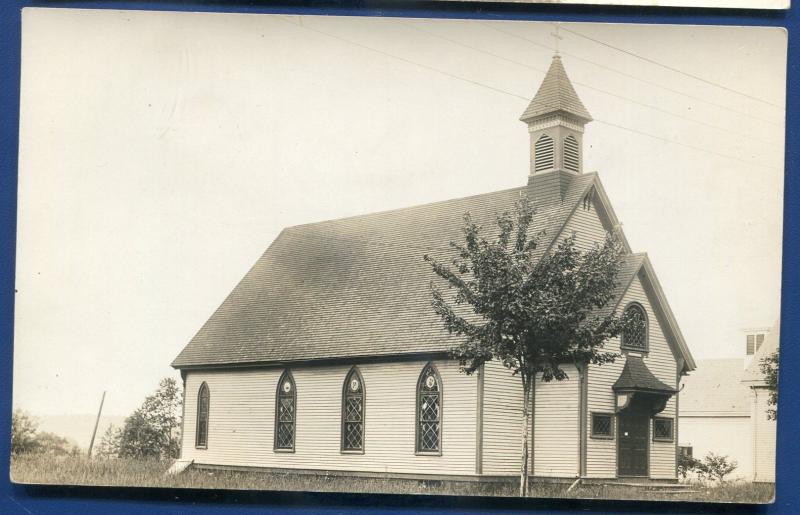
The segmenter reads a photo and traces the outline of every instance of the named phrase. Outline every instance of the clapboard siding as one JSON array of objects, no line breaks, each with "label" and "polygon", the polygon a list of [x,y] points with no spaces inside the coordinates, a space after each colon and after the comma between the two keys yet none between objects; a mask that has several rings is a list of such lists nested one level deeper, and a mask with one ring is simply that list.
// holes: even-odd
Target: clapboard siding
[{"label": "clapboard siding", "polygon": [[[649,352],[644,358],[646,365],[659,380],[675,388],[677,364],[658,320],[652,308],[650,299],[644,289],[640,272],[621,299],[620,305],[621,309],[631,302],[639,302],[647,312],[649,324]],[[625,364],[625,357],[621,356],[614,363],[601,365],[590,365],[588,376],[588,413],[596,412],[613,413],[615,406],[612,386],[619,376]],[[587,441],[586,476],[594,478],[614,478],[617,472],[616,439],[597,439],[589,437]],[[653,442],[652,437],[652,420],[650,426],[650,477],[657,479],[675,479],[676,442]],[[678,423],[676,416],[675,400],[673,396],[660,416],[674,418],[674,429]],[[605,349],[612,352],[620,353],[620,340],[616,338],[605,344]],[[591,435],[591,416],[586,419],[587,434]]]},{"label": "clapboard siding", "polygon": [[534,475],[544,477],[576,477],[579,473],[579,448],[580,444],[579,423],[579,378],[577,370],[573,365],[562,367],[570,378],[562,381],[541,382],[541,374],[535,383],[534,450]]},{"label": "clapboard siding", "polygon": [[768,401],[769,391],[765,388],[757,387],[752,389],[753,393],[753,411],[752,415],[753,425],[753,459],[754,481],[775,482],[776,431],[776,421],[767,419]]},{"label": "clapboard siding", "polygon": [[519,474],[520,464],[522,417],[522,384],[519,376],[515,376],[499,362],[493,360],[484,365],[483,438],[483,474],[491,475]]},{"label": "clapboard siding", "polygon": [[[295,453],[273,452],[275,393],[282,368],[218,371],[190,371],[186,380],[186,415],[183,440],[183,456],[199,464],[429,474],[475,474],[477,388],[475,377],[460,373],[457,361],[435,361],[443,382],[442,456],[415,456],[415,405],[417,380],[426,362],[371,363],[359,365],[365,387],[365,454],[341,454],[340,449],[340,424],[342,385],[350,366],[295,367],[291,369],[296,384],[297,414]],[[207,382],[210,392],[208,448],[203,450],[194,447],[198,387],[203,381]]]},{"label": "clapboard siding", "polygon": [[582,202],[577,208],[565,225],[557,241],[561,241],[565,238],[574,235],[577,248],[584,251],[591,249],[596,244],[602,244],[606,236],[606,231],[597,213],[593,203],[588,204],[585,208]]}]

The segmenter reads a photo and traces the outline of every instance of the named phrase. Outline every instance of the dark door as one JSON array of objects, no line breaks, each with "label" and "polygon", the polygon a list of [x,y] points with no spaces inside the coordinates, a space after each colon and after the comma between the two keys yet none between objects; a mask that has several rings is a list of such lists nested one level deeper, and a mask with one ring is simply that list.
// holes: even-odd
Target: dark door
[{"label": "dark door", "polygon": [[649,417],[648,412],[636,406],[631,406],[619,413],[618,418],[618,476],[648,476],[648,447]]}]

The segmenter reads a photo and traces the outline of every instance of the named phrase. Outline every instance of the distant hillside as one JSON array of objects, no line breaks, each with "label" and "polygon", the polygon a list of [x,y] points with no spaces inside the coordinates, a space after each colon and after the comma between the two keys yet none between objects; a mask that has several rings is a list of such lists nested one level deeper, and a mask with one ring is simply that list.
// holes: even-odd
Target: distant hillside
[{"label": "distant hillside", "polygon": [[[96,415],[86,414],[76,415],[36,416],[36,418],[39,422],[39,430],[53,433],[66,438],[80,447],[84,449],[88,449],[95,421]],[[99,422],[95,444],[96,447],[107,428],[112,424],[120,428],[125,420],[124,416],[108,415],[110,416],[102,416]]]}]

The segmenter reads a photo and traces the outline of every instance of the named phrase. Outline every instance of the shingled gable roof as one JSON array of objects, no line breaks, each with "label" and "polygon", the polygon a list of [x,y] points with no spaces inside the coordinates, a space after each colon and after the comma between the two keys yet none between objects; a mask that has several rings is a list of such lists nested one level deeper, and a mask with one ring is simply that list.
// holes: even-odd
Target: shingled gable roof
[{"label": "shingled gable roof", "polygon": [[535,117],[551,113],[562,112],[570,114],[586,122],[591,121],[592,117],[579,98],[562,64],[560,56],[555,54],[547,73],[536,94],[519,120],[526,122]]},{"label": "shingled gable roof", "polygon": [[[449,241],[462,239],[462,215],[469,211],[475,221],[491,231],[496,215],[513,208],[513,203],[523,195],[539,199],[532,231],[546,230],[539,249],[546,249],[554,241],[583,198],[593,190],[598,196],[598,207],[612,228],[618,225],[596,173],[574,176],[562,198],[541,198],[533,185],[420,206],[287,228],[282,232],[173,362],[173,368],[209,367],[411,355],[446,352],[457,340],[446,333],[430,305],[429,284],[435,277],[421,257],[427,253],[440,257],[450,255]],[[628,254],[620,273],[618,299],[647,260],[644,254]]]}]

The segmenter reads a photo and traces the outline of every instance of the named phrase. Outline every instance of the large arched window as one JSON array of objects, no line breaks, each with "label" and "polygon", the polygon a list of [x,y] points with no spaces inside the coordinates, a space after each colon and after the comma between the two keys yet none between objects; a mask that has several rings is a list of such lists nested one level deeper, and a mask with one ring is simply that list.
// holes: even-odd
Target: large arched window
[{"label": "large arched window", "polygon": [[208,386],[204,381],[200,386],[198,393],[196,420],[196,448],[207,449],[208,439],[208,426],[210,399],[210,395]]},{"label": "large arched window", "polygon": [[569,135],[564,139],[563,146],[563,155],[564,169],[572,171],[579,172],[580,168],[580,163],[579,146],[575,136]]},{"label": "large arched window", "polygon": [[623,349],[638,351],[648,351],[648,325],[647,314],[641,304],[635,303],[631,303],[626,308],[622,317],[628,321],[628,323],[622,335],[621,344]]},{"label": "large arched window", "polygon": [[365,386],[362,378],[357,368],[353,367],[347,375],[344,382],[342,404],[341,451],[346,452],[364,452],[364,426],[365,404]]},{"label": "large arched window", "polygon": [[440,377],[435,367],[429,363],[424,368],[419,378],[417,386],[416,413],[416,452],[426,454],[441,454],[442,406],[442,386]]},{"label": "large arched window", "polygon": [[290,371],[286,370],[281,376],[277,386],[275,417],[275,428],[274,449],[280,451],[294,451],[295,447],[296,417],[296,389],[294,380]]},{"label": "large arched window", "polygon": [[534,171],[536,172],[553,168],[554,164],[554,142],[552,138],[546,134],[542,134],[538,139],[534,145]]}]

